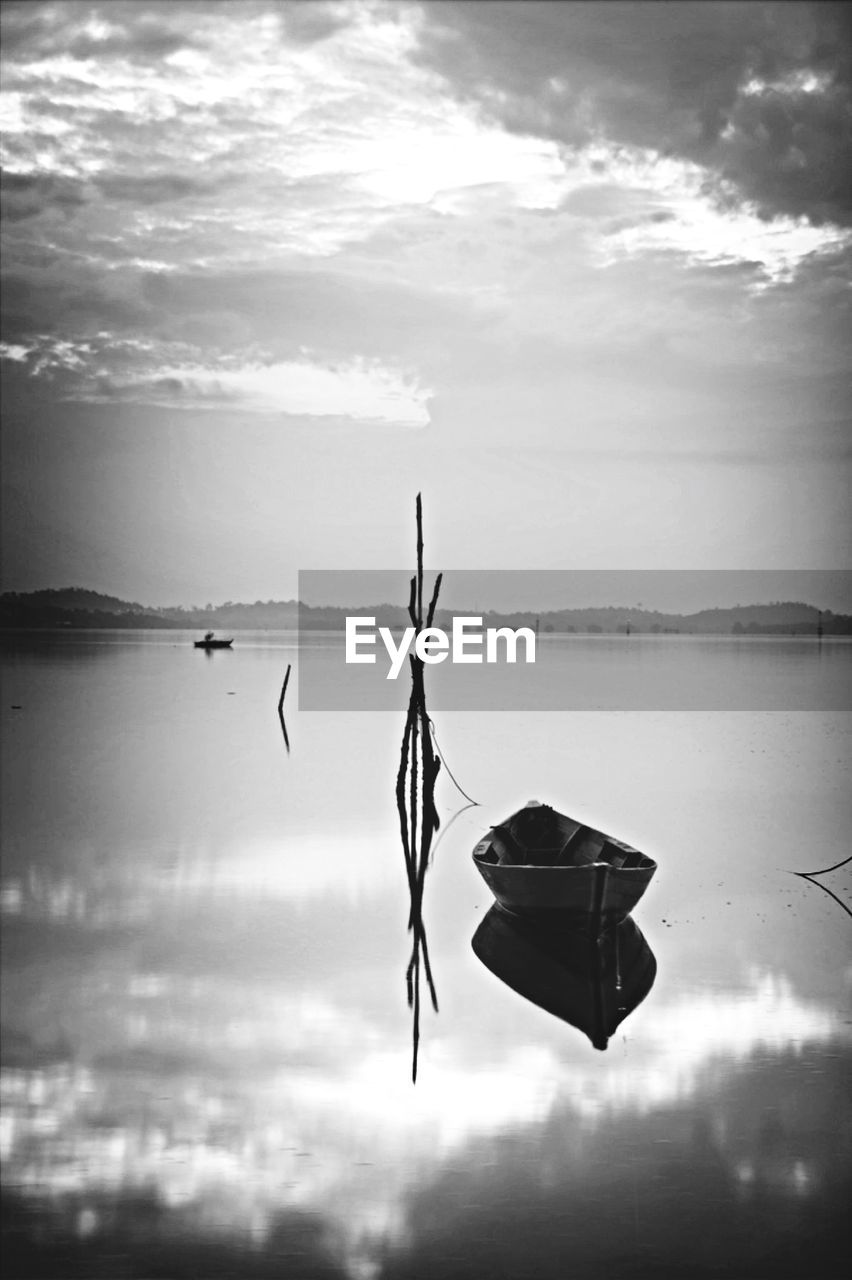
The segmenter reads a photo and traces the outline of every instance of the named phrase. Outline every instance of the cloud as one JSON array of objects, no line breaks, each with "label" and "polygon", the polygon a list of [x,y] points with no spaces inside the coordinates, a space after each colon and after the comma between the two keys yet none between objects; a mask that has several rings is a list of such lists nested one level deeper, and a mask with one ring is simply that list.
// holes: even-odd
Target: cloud
[{"label": "cloud", "polygon": [[[146,183],[179,199],[212,181],[233,183],[225,212],[235,226],[265,226],[272,231],[267,244],[325,253],[366,234],[399,205],[428,203],[441,191],[488,182],[499,182],[520,201],[553,201],[548,185],[561,172],[555,146],[483,125],[446,95],[435,94],[437,78],[410,61],[415,39],[415,9],[382,5],[362,6],[243,4],[157,6],[115,5],[38,9],[39,23],[13,12],[8,22],[12,31],[24,24],[4,67],[4,139],[8,166],[21,173],[37,170],[97,181],[103,197],[134,189],[147,201]],[[186,45],[150,66],[134,52],[153,20],[187,37]],[[124,32],[125,58],[107,55],[114,28]],[[77,49],[75,32],[83,24],[98,56]],[[301,201],[312,184],[320,184],[307,219],[300,219]],[[329,179],[335,183],[335,209],[327,200]],[[326,225],[312,234],[310,219]]]},{"label": "cloud", "polygon": [[287,415],[308,419],[321,418],[410,427],[427,426],[430,392],[421,385],[416,374],[364,357],[330,361],[302,349],[291,359],[282,360],[251,347],[227,351],[152,338],[141,339],[100,330],[84,341],[70,341],[45,332],[31,336],[26,342],[0,344],[0,356],[25,371],[29,378],[49,383],[57,399],[82,403],[131,403],[171,409],[228,409],[267,415]]},{"label": "cloud", "polygon": [[[717,464],[837,459],[848,390],[844,366],[849,321],[847,231],[839,223],[844,60],[839,11],[829,6],[508,4],[252,3],[29,4],[4,8],[2,142],[7,170],[2,314],[16,396],[15,430],[22,440],[35,418],[77,422],[81,439],[102,424],[105,451],[116,447],[123,424],[156,423],[177,434],[206,413],[259,441],[270,416],[287,417],[288,439],[305,430],[300,463],[304,468],[346,422],[430,423],[429,433],[396,433],[440,492],[456,483],[553,485],[568,457],[575,484],[585,458],[594,490],[607,467],[651,461],[662,501],[687,521],[703,504],[665,480],[666,459]],[[639,504],[625,471],[610,546],[665,520]],[[353,432],[352,459],[372,497],[380,432]],[[329,493],[300,521],[305,545],[331,527]],[[518,545],[541,549],[531,520]],[[827,175],[817,207],[816,157]]]},{"label": "cloud", "polygon": [[156,204],[183,200],[192,197],[205,195],[215,191],[216,184],[211,180],[202,180],[186,174],[174,173],[139,175],[125,173],[118,175],[105,175],[94,179],[93,183],[102,197],[137,204]]},{"label": "cloud", "polygon": [[193,17],[201,15],[207,6],[192,3],[179,6],[139,3],[134,0],[112,0],[109,5],[94,6],[82,0],[65,0],[61,3],[35,3],[25,0],[3,6],[3,40],[7,57],[37,59],[69,56],[78,61],[131,58],[138,61],[155,62],[193,45]]},{"label": "cloud", "polygon": [[73,179],[53,174],[21,173],[5,171],[0,179],[0,200],[3,220],[18,221],[36,217],[47,210],[56,210],[67,217],[87,202],[81,183]]},{"label": "cloud", "polygon": [[331,0],[297,0],[297,2],[281,7],[280,16],[287,38],[299,44],[312,44],[328,38],[346,26],[352,19],[351,11],[345,4]]},{"label": "cloud", "polygon": [[144,374],[105,375],[84,379],[68,396],[81,401],[127,400],[170,408],[239,408],[243,411],[314,418],[352,419],[361,422],[417,427],[429,424],[426,402],[429,394],[412,381],[380,366],[359,361],[332,368],[304,359],[297,361],[209,367],[197,365],[160,366],[156,375]]},{"label": "cloud", "polygon": [[753,202],[764,216],[804,216],[814,223],[852,223],[852,65],[849,18],[844,7],[830,3],[710,4],[676,3],[661,5],[526,2],[488,5],[463,1],[450,5],[426,5],[418,58],[442,73],[461,99],[476,102],[511,130],[555,140],[571,150],[602,141],[647,149],[702,165],[715,198]]},{"label": "cloud", "polygon": [[155,269],[144,260],[129,260],[126,251],[110,257],[107,243],[99,253],[52,250],[22,253],[6,273],[1,300],[5,340],[32,348],[46,337],[67,339],[93,359],[92,372],[101,367],[118,374],[129,358],[146,361],[154,374],[159,360],[168,365],[272,364],[297,359],[307,350],[320,364],[335,365],[360,360],[411,370],[433,364],[449,333],[467,333],[474,340],[483,322],[461,291],[435,287],[435,281],[395,279],[367,262],[339,262],[322,269],[250,262],[234,269],[216,260],[202,267]]},{"label": "cloud", "polygon": [[28,354],[26,347],[16,344],[9,344],[5,342],[0,342],[0,358],[6,359],[20,363],[25,362]]}]

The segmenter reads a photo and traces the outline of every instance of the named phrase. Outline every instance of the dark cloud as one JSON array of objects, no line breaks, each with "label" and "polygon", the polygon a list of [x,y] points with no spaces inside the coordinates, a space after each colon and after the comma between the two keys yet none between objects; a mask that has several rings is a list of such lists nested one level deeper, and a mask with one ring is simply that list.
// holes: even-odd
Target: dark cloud
[{"label": "dark cloud", "polygon": [[78,36],[70,42],[66,52],[75,58],[82,60],[132,57],[136,62],[157,61],[193,44],[182,35],[158,28],[155,24],[142,22],[133,29],[100,39],[94,39],[86,35]]},{"label": "dark cloud", "polygon": [[54,174],[9,172],[5,170],[0,177],[0,200],[2,204],[2,219],[16,221],[34,217],[49,209],[57,209],[67,214],[72,212],[87,202],[83,184],[74,179]]},{"label": "dark cloud", "polygon": [[14,58],[21,53],[26,53],[50,45],[52,28],[61,20],[59,6],[40,5],[28,0],[5,0],[0,7],[0,27],[2,31],[2,52],[4,60]]},{"label": "dark cloud", "polygon": [[[201,48],[205,42],[197,19],[207,19],[219,12],[222,18],[236,17],[243,21],[271,13],[278,18],[284,38],[289,42],[308,45],[322,41],[350,23],[353,15],[344,6],[324,0],[291,0],[285,5],[270,5],[267,0],[217,0],[214,6],[204,0],[182,0],[178,5],[169,0],[101,0],[100,4],[82,0],[64,0],[60,3],[43,3],[38,0],[23,0],[2,5],[3,50],[8,59],[46,58],[61,55],[82,61],[124,59],[142,63],[157,62],[185,48]],[[92,18],[107,24],[106,30],[96,31],[91,25]]]},{"label": "dark cloud", "polygon": [[236,316],[246,325],[249,341],[280,357],[290,357],[305,348],[344,359],[352,353],[352,333],[356,334],[359,355],[381,359],[388,356],[427,359],[435,335],[465,329],[470,340],[476,337],[477,323],[464,299],[426,293],[405,284],[319,270],[246,270],[210,272],[149,273],[141,280],[140,301],[155,319],[159,336],[185,335],[187,324],[197,325],[205,316],[220,314],[232,326]]},{"label": "dark cloud", "polygon": [[849,85],[833,84],[820,93],[782,93],[774,91],[738,99],[730,113],[730,136],[717,146],[719,172],[747,195],[753,196],[767,213],[776,210],[807,217],[814,223],[852,222],[852,96]]},{"label": "dark cloud", "polygon": [[281,7],[280,14],[286,37],[292,42],[302,44],[312,44],[329,37],[349,23],[351,15],[346,13],[339,4],[329,3],[324,0],[291,0],[290,4]]},{"label": "dark cloud", "polygon": [[804,215],[813,222],[852,223],[852,30],[846,7],[832,3],[548,3],[537,0],[479,3],[425,5],[426,21],[419,58],[445,75],[459,96],[480,103],[512,130],[542,135],[574,147],[598,140],[644,147],[707,166],[717,193],[755,201],[765,215]]},{"label": "dark cloud", "polygon": [[[209,6],[193,3],[174,6],[161,0],[150,3],[136,3],[132,0],[112,0],[107,6],[69,0],[59,3],[35,3],[31,0],[2,5],[2,33],[5,58],[17,60],[69,56],[79,60],[125,58],[140,62],[160,60],[179,50],[196,44],[191,25],[192,11],[209,11]],[[89,24],[92,17],[108,22],[108,30],[96,36]]]},{"label": "dark cloud", "polygon": [[143,175],[122,174],[108,175],[95,179],[94,184],[102,195],[110,199],[147,205],[167,202],[210,193],[215,189],[215,184],[209,181],[192,178],[184,174],[170,173]]},{"label": "dark cloud", "polygon": [[4,341],[28,349],[27,370],[64,398],[82,392],[88,398],[177,402],[191,395],[192,402],[234,400],[236,392],[207,383],[184,385],[171,376],[159,377],[162,367],[228,367],[282,360],[348,361],[353,353],[352,333],[356,333],[359,357],[420,368],[426,376],[445,361],[443,350],[447,333],[465,334],[469,343],[481,338],[481,326],[462,299],[431,296],[408,285],[316,270],[145,271],[132,267],[104,271],[97,263],[70,256],[7,271],[0,300]]},{"label": "dark cloud", "polygon": [[145,332],[155,319],[149,306],[139,297],[135,282],[126,272],[114,272],[107,275],[86,263],[61,263],[8,271],[3,275],[0,311],[4,339],[11,343],[27,343],[38,334],[72,335],[78,340],[102,329],[123,332]]}]

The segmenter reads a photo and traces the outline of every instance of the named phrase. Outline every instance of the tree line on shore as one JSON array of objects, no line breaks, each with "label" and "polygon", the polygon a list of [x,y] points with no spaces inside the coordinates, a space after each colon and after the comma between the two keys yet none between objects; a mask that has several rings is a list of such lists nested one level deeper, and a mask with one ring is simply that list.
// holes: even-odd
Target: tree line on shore
[{"label": "tree line on shore", "polygon": [[[402,630],[409,622],[405,607],[392,605],[309,606],[290,599],[201,605],[149,606],[82,588],[65,588],[22,593],[8,592],[0,596],[0,627],[7,629],[156,629],[301,630],[342,631],[346,615],[372,616],[378,625]],[[665,613],[636,607],[618,606],[548,610],[536,615],[528,612],[486,612],[481,615],[485,626],[536,627],[540,634],[695,634],[756,635],[852,635],[852,615],[835,613],[800,602],[778,602],[707,609],[690,614]],[[452,612],[438,609],[434,625],[451,627]]]}]

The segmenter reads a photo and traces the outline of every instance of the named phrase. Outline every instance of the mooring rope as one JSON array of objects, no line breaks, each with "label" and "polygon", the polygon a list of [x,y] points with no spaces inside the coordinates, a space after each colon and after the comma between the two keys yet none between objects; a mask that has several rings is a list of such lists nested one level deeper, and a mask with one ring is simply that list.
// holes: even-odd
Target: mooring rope
[{"label": "mooring rope", "polygon": [[437,739],[434,723],[431,718],[427,716],[427,720],[438,755],[446,771],[454,785],[463,797],[472,805],[478,806],[479,802],[476,801],[466,793],[457,780],[448,766]]}]

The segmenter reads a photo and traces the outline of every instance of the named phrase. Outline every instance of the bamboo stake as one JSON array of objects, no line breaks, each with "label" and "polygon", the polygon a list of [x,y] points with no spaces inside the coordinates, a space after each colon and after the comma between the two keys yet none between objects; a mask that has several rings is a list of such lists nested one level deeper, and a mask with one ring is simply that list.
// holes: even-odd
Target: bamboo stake
[{"label": "bamboo stake", "polygon": [[288,664],[280,695],[278,706],[279,714],[281,714],[283,710],[283,706],[289,680],[291,671],[291,664]]},{"label": "bamboo stake", "polygon": [[421,494],[418,492],[416,501],[417,549],[417,604],[418,630],[422,629],[423,552],[422,513],[422,503]]},{"label": "bamboo stake", "polygon": [[[413,654],[410,658],[411,690],[396,782],[396,797],[410,897],[408,929],[412,934],[412,950],[406,973],[407,999],[412,1011],[412,1078],[416,1083],[420,1040],[420,976],[425,975],[434,1009],[438,1011],[438,1000],[431,967],[422,910],[426,871],[430,861],[434,836],[440,824],[434,800],[435,783],[441,766],[435,752],[425,698],[424,662]],[[408,616],[417,635],[424,629],[423,598],[424,584],[422,498],[418,493],[416,502],[417,550],[416,571],[409,584]],[[426,625],[432,626],[442,579],[438,573],[428,607]]]}]

